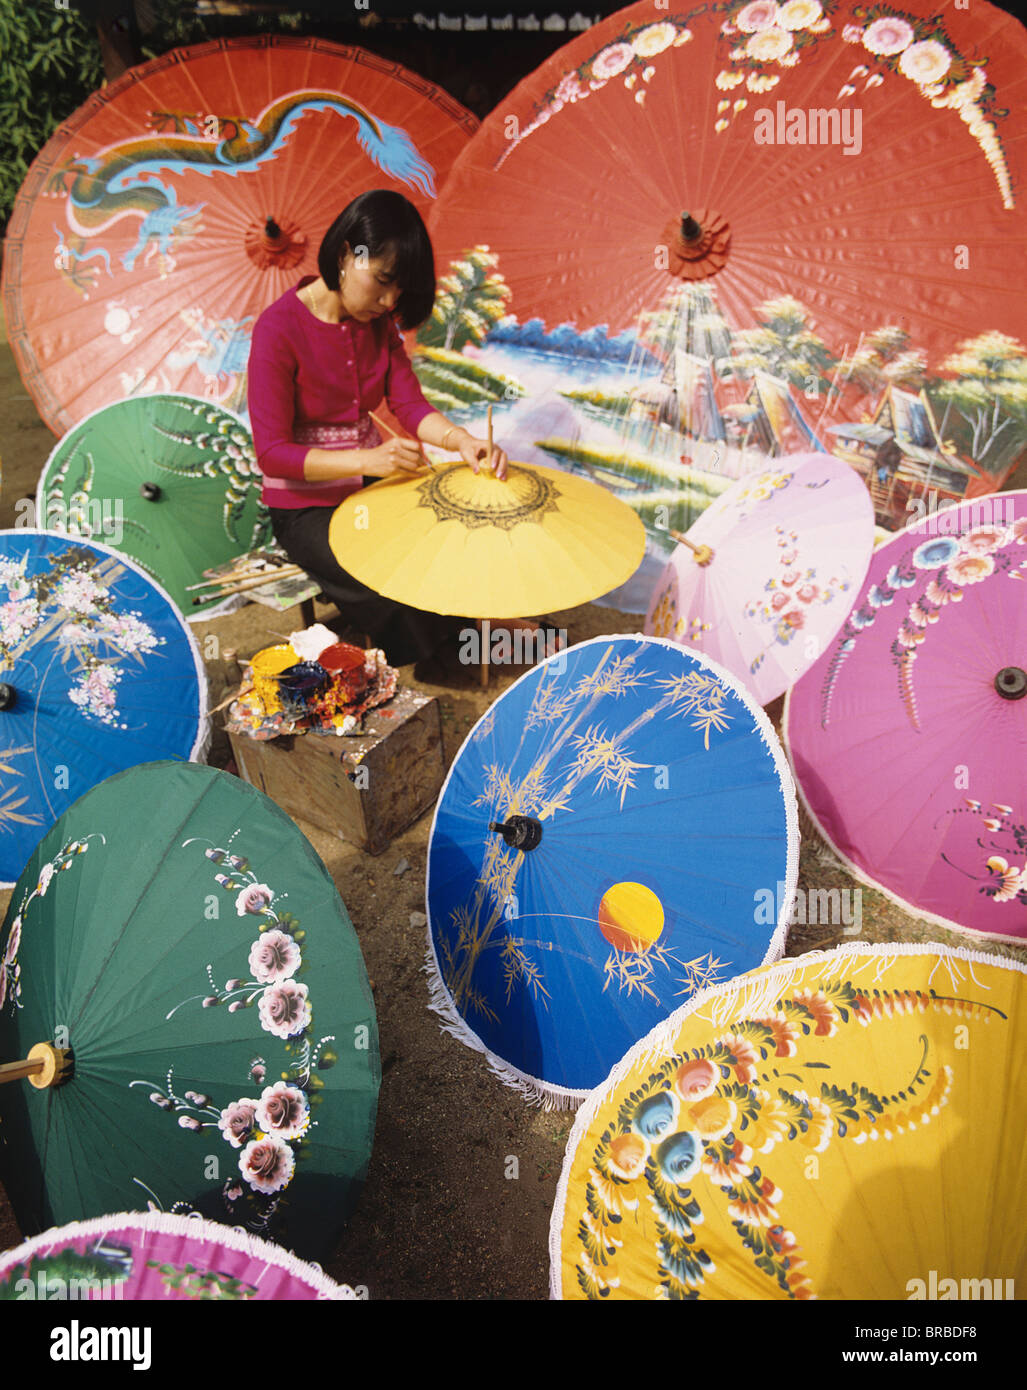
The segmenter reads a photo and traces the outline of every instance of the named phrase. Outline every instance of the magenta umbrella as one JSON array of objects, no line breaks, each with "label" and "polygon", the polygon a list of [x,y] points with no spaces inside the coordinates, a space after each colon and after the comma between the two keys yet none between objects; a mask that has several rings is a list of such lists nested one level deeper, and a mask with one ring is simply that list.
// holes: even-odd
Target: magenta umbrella
[{"label": "magenta umbrella", "polygon": [[72,1299],[153,1301],[172,1300],[354,1300],[359,1296],[349,1285],[340,1285],[326,1276],[319,1266],[302,1261],[285,1250],[246,1231],[190,1216],[153,1211],[110,1215],[51,1229],[0,1256],[0,1300]]},{"label": "magenta umbrella", "polygon": [[645,624],[645,633],[672,639],[699,650],[727,668],[760,704],[765,705],[789,688],[831,642],[848,613],[867,569],[873,547],[873,508],[863,481],[849,465],[823,452],[782,457],[767,468],[739,480],[708,507],[683,537],[654,588]]},{"label": "magenta umbrella", "polygon": [[835,642],[792,690],[786,703],[784,728],[800,793],[821,832],[854,873],[917,915],[990,938],[1018,942],[1027,938],[1027,579],[1027,492],[1011,492],[935,513],[911,525],[874,553],[860,596]]}]

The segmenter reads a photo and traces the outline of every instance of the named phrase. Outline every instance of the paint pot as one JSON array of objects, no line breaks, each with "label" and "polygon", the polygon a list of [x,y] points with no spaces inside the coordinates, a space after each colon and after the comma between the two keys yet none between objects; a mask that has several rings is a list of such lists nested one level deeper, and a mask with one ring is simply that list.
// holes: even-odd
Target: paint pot
[{"label": "paint pot", "polygon": [[346,643],[335,643],[319,654],[318,661],[330,675],[338,701],[344,704],[356,703],[365,695],[367,687],[367,678],[365,666],[367,654],[364,650]]},{"label": "paint pot", "polygon": [[311,702],[324,692],[331,682],[331,676],[319,662],[300,662],[278,673],[276,680],[283,711],[288,718],[297,719],[305,717],[308,713]]},{"label": "paint pot", "polygon": [[280,644],[262,650],[256,653],[251,662],[251,675],[254,689],[268,715],[281,711],[281,705],[276,677],[279,673],[295,664],[297,654],[289,644]]}]

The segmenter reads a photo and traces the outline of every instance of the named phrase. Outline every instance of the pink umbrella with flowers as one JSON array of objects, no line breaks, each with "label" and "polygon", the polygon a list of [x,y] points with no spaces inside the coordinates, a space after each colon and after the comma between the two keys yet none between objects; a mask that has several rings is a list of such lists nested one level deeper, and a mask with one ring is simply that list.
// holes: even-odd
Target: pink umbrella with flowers
[{"label": "pink umbrella with flowers", "polygon": [[795,682],[832,640],[847,615],[867,569],[873,546],[873,508],[865,487],[853,468],[823,452],[782,458],[763,471],[740,480],[710,505],[685,535],[674,533],[680,542],[653,591],[644,631],[697,648],[729,669],[761,705],[769,703]]},{"label": "pink umbrella with flowers", "polygon": [[153,1301],[257,1301],[356,1300],[356,1291],[327,1277],[319,1266],[302,1261],[287,1251],[240,1228],[178,1214],[153,1211],[114,1214],[51,1229],[0,1256],[0,1300],[34,1301],[67,1299]]},{"label": "pink umbrella with flowers", "polygon": [[993,939],[1022,942],[1027,936],[1027,493],[1021,490],[947,509],[911,525],[874,553],[860,596],[832,645],[788,695],[784,727],[800,792],[825,838],[857,875],[921,917]]}]

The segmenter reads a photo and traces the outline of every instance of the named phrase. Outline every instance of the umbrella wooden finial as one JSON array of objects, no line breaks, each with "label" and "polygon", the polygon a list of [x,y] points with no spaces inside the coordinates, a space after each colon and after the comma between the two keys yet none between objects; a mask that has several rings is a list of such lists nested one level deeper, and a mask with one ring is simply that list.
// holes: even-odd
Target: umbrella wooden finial
[{"label": "umbrella wooden finial", "polygon": [[994,685],[997,691],[1003,698],[1011,700],[1018,700],[1027,696],[1027,673],[1021,667],[1005,667],[995,677]]},{"label": "umbrella wooden finial", "polygon": [[696,207],[691,210],[683,210],[673,215],[665,225],[661,234],[670,256],[665,268],[672,277],[689,281],[701,281],[717,274],[726,266],[731,243],[731,226],[724,215],[709,207]]},{"label": "umbrella wooden finial", "polygon": [[7,683],[0,683],[0,711],[11,709],[14,705],[16,701],[16,692],[14,687]]},{"label": "umbrella wooden finial", "polygon": [[489,822],[489,830],[502,834],[504,841],[507,845],[526,852],[535,849],[541,841],[543,832],[542,824],[537,818],[529,816],[514,815],[506,822]]},{"label": "umbrella wooden finial", "polygon": [[692,551],[695,563],[703,568],[710,563],[714,556],[712,548],[706,545],[696,545],[692,542],[681,532],[671,529],[670,534],[675,540],[684,545]]},{"label": "umbrella wooden finial", "polygon": [[36,1043],[29,1051],[27,1058],[17,1062],[0,1064],[0,1084],[26,1078],[37,1090],[63,1085],[71,1076],[74,1069],[70,1050],[58,1048],[48,1042]]},{"label": "umbrella wooden finial", "polygon": [[687,243],[695,242],[703,236],[703,229],[700,223],[687,211],[682,211],[680,227],[682,239]]},{"label": "umbrella wooden finial", "polygon": [[300,262],[306,252],[307,236],[294,222],[279,223],[274,216],[268,215],[262,221],[257,219],[248,225],[244,234],[244,244],[247,256],[262,270],[273,268],[285,270]]}]

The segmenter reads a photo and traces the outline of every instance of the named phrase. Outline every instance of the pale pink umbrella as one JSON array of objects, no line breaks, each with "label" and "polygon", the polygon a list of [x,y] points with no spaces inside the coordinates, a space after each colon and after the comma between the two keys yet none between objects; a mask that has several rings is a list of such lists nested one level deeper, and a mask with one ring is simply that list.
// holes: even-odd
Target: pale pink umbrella
[{"label": "pale pink umbrella", "polygon": [[1023,942],[1027,931],[1027,582],[1027,491],[1000,494],[933,514],[908,527],[874,553],[863,588],[837,639],[788,696],[784,727],[800,792],[822,834],[854,873],[915,914],[992,939]]},{"label": "pale pink umbrella", "polygon": [[654,589],[645,623],[645,633],[668,638],[699,650],[727,668],[763,706],[788,689],[828,646],[846,617],[866,572],[873,547],[873,509],[864,483],[850,466],[824,452],[781,457],[764,471],[739,480],[708,507],[685,535],[673,533],[680,542]]}]

